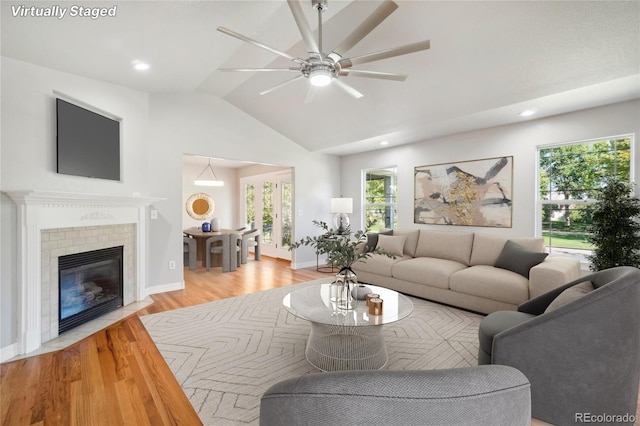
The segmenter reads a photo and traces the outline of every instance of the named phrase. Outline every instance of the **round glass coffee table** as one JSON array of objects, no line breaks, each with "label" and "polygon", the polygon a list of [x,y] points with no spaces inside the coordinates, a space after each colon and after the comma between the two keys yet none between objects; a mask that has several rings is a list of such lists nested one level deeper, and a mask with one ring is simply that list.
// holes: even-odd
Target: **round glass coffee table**
[{"label": "round glass coffee table", "polygon": [[409,298],[395,291],[372,285],[367,285],[373,293],[379,294],[383,302],[382,315],[369,315],[365,300],[358,300],[355,310],[340,310],[330,296],[331,283],[327,283],[304,287],[293,291],[284,297],[283,304],[286,310],[297,317],[310,321],[311,329],[305,353],[307,360],[314,366],[323,371],[358,370],[373,370],[383,368],[389,359],[382,335],[382,326],[405,318],[413,311],[413,305]]}]

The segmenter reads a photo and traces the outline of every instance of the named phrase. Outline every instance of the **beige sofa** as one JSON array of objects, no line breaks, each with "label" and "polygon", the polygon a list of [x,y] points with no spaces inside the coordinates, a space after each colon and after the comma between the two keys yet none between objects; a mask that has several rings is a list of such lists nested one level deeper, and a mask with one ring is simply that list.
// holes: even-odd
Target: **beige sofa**
[{"label": "beige sofa", "polygon": [[[519,304],[579,277],[581,265],[577,259],[566,256],[550,256],[521,274],[504,268],[505,259],[518,269],[530,262],[531,257],[542,257],[531,252],[544,253],[544,243],[542,238],[508,238],[479,233],[419,229],[415,230],[393,230],[391,237],[383,235],[384,229],[379,235],[378,247],[396,248],[397,254],[395,259],[376,253],[365,260],[356,262],[352,267],[360,282],[385,287],[407,294],[487,314],[498,310],[515,310]],[[505,246],[510,239],[509,247],[517,250],[503,253]],[[502,267],[495,266],[499,259]]]}]

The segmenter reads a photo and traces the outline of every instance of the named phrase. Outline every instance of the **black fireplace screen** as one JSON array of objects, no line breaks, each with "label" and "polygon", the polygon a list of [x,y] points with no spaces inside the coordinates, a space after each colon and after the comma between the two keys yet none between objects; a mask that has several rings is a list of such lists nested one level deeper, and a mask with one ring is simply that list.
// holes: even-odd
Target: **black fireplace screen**
[{"label": "black fireplace screen", "polygon": [[109,248],[59,257],[58,263],[59,279],[59,334],[106,313],[121,307],[123,303],[123,246]]}]

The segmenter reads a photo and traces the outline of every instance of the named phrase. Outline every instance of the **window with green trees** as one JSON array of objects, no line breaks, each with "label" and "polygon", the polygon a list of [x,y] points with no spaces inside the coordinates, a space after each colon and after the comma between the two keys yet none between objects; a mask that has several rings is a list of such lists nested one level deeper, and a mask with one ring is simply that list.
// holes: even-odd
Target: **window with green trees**
[{"label": "window with green trees", "polygon": [[397,228],[397,167],[389,167],[387,168],[364,170],[364,224],[374,220],[375,223],[370,230],[377,231],[383,228]]},{"label": "window with green trees", "polygon": [[609,177],[614,177],[623,182],[631,182],[631,152],[632,140],[631,136],[577,142],[559,145],[539,147],[539,193],[540,231],[550,252],[566,253],[576,255],[584,260],[592,251],[592,247],[586,238],[597,196]]}]

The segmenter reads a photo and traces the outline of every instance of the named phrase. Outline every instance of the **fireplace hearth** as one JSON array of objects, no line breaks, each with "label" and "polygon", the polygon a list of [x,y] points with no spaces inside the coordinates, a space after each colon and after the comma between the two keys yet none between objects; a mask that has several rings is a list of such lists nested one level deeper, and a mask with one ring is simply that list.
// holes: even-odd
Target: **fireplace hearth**
[{"label": "fireplace hearth", "polygon": [[78,253],[59,257],[58,262],[59,284],[59,334],[67,331],[104,314],[117,309],[123,305],[123,246],[102,249]]}]

